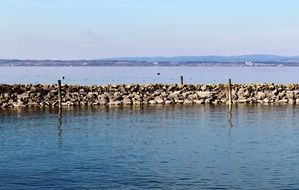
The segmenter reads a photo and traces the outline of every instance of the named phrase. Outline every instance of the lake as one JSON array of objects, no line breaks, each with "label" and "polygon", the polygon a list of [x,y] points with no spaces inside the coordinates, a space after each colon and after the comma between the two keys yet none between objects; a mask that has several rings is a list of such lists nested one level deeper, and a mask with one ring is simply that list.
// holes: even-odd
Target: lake
[{"label": "lake", "polygon": [[[61,78],[61,76],[65,76],[64,83],[85,85],[100,84],[139,83],[139,84],[152,83],[180,83],[180,76],[184,76],[185,83],[193,84],[200,83],[226,83],[230,77],[234,83],[299,83],[299,67],[0,67],[0,79],[1,83],[6,83],[10,84],[19,83],[57,83],[57,80]],[[160,72],[160,76],[156,74]]]},{"label": "lake", "polygon": [[64,108],[60,116],[57,109],[44,109],[32,108],[0,110],[0,189],[150,189],[156,188],[161,189],[299,189],[299,105],[279,105],[275,106],[259,105],[235,105],[230,112],[227,106],[215,105],[177,105],[175,106],[116,107],[108,107]]}]

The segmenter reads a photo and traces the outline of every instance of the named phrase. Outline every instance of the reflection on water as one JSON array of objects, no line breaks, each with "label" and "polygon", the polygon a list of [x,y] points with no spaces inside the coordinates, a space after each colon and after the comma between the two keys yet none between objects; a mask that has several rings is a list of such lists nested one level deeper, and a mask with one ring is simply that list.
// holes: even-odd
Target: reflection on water
[{"label": "reflection on water", "polygon": [[227,124],[228,122],[228,127],[231,127],[229,128],[233,127],[232,120],[232,105],[228,105],[228,120]]},{"label": "reflection on water", "polygon": [[298,121],[299,111],[299,106],[295,105],[268,106],[264,105],[233,105],[232,107],[216,105],[192,105],[156,106],[110,107],[101,107],[50,109],[29,108],[25,109],[6,109],[0,111],[0,182],[0,189],[33,189],[60,188],[73,189],[80,188],[97,189],[101,188],[114,189],[142,189],[149,188],[184,189],[215,189],[219,188],[228,189],[299,189],[299,125]]},{"label": "reflection on water", "polygon": [[58,121],[57,130],[57,134],[59,138],[59,144],[63,143],[62,142],[61,140],[62,130],[62,109],[60,108],[58,108]]}]

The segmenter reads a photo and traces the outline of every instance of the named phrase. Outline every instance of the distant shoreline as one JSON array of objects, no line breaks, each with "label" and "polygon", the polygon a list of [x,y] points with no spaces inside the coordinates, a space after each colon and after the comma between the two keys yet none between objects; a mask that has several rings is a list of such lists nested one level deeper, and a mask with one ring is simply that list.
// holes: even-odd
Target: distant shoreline
[{"label": "distant shoreline", "polygon": [[68,61],[50,61],[52,62],[46,61],[26,61],[6,62],[0,61],[0,67],[299,67],[299,63],[279,63],[268,62],[262,63],[254,63],[253,65],[249,65],[245,63],[241,62],[235,63],[194,63],[158,63],[159,64],[154,63],[128,62],[124,63],[112,62],[105,62],[101,61],[93,62],[94,61],[88,62],[83,62],[83,63],[78,61],[74,62]]},{"label": "distant shoreline", "polygon": [[122,57],[99,59],[91,59],[69,60],[46,59],[42,60],[28,59],[0,59],[0,66],[191,66],[195,67],[202,66],[226,66],[230,67],[235,66],[242,67],[265,66],[299,66],[299,56],[288,56],[266,55],[242,55],[238,56],[185,56],[165,57],[161,56],[149,57]]},{"label": "distant shoreline", "polygon": [[0,65],[0,69],[2,67],[12,67],[10,68],[17,67],[238,67],[249,68],[268,67],[299,67],[299,64],[295,64],[289,65],[291,64],[279,65],[261,65],[255,66],[237,65],[228,65],[224,64],[222,65],[157,65],[159,66],[155,65]]}]

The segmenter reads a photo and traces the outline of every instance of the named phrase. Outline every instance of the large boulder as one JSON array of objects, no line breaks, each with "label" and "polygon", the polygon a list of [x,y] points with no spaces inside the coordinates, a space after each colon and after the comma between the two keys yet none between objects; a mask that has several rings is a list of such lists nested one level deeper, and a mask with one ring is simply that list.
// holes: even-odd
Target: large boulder
[{"label": "large boulder", "polygon": [[267,95],[263,92],[257,92],[257,95],[256,96],[258,100],[261,100],[265,98],[266,96]]},{"label": "large boulder", "polygon": [[159,104],[165,103],[164,102],[164,101],[162,97],[158,96],[154,98],[155,101]]},{"label": "large boulder", "polygon": [[172,92],[174,93],[170,93],[168,96],[168,99],[177,99],[179,97],[179,93],[177,92]]},{"label": "large boulder", "polygon": [[197,93],[197,94],[200,99],[207,98],[211,98],[213,95],[213,93],[209,91],[200,91],[198,92]]}]

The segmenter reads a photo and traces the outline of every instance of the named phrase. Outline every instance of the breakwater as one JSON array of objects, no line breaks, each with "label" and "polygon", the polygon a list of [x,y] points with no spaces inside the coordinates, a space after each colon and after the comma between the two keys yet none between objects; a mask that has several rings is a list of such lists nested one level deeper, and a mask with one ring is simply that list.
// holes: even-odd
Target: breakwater
[{"label": "breakwater", "polygon": [[[123,84],[116,85],[88,86],[68,85],[64,83],[61,87],[61,101],[62,106],[102,105],[133,105],[156,104],[226,104],[228,101],[228,85],[224,84],[200,84],[196,85],[160,84],[146,84],[142,85],[136,84],[127,85]],[[0,107],[32,107],[36,106],[43,107],[53,107],[58,106],[59,102],[58,93],[58,85],[38,84],[14,84],[15,85],[0,84]],[[292,104],[296,103],[299,104],[299,84],[278,85],[272,84],[232,84],[232,101],[234,104],[239,103],[245,103],[252,104],[256,103],[275,104],[288,103]]]}]

